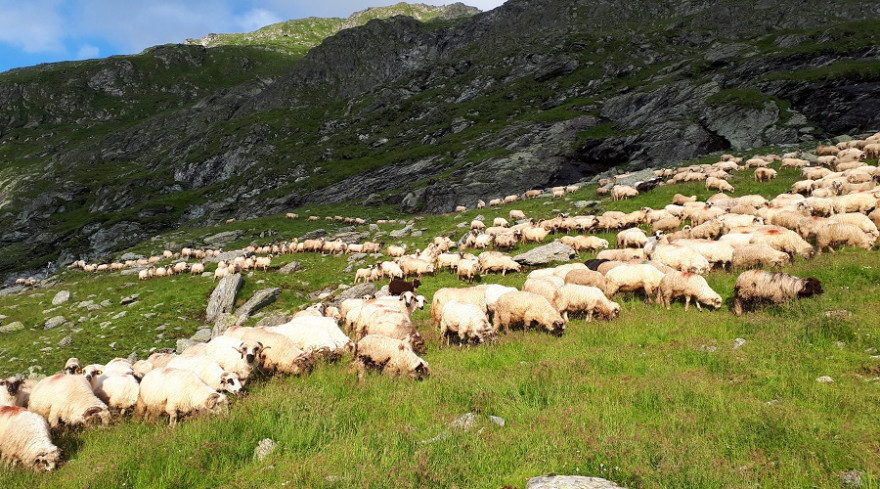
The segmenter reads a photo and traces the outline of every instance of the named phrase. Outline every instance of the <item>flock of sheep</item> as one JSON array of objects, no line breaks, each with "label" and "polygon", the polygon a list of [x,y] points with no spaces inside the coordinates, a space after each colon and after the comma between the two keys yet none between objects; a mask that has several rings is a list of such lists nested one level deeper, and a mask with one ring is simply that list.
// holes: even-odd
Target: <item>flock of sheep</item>
[{"label": "flock of sheep", "polygon": [[[70,359],[63,372],[36,382],[15,376],[0,382],[0,454],[3,460],[39,470],[54,470],[61,457],[49,431],[60,426],[108,425],[112,412],[151,420],[163,414],[174,424],[183,416],[221,412],[227,405],[227,395],[239,392],[256,374],[306,375],[318,359],[335,360],[348,353],[361,379],[368,369],[419,380],[430,373],[430,366],[421,356],[427,348],[411,317],[415,310],[424,307],[428,299],[416,293],[421,277],[448,269],[468,283],[489,272],[520,272],[523,267],[504,252],[526,242],[541,242],[554,233],[566,234],[560,240],[577,251],[597,251],[596,259],[530,271],[521,290],[497,284],[442,288],[431,297],[431,322],[446,343],[481,344],[513,328],[540,329],[561,336],[571,316],[580,315],[591,321],[594,314],[609,321],[619,317],[621,308],[613,299],[622,293],[636,293],[669,309],[672,300],[683,299],[686,306],[721,308],[723,300],[701,276],[714,268],[745,268],[735,282],[733,312],[738,315],[757,302],[780,303],[823,293],[819,280],[763,270],[781,267],[797,256],[805,258],[846,244],[872,250],[878,238],[880,171],[863,160],[880,154],[880,133],[865,140],[817,149],[819,167],[797,154],[758,156],[745,161],[727,154],[717,163],[656,171],[668,184],[699,180],[720,191],[704,202],[678,194],[664,209],[643,208],[629,213],[609,211],[599,215],[559,216],[544,220],[529,219],[518,209],[486,226],[482,221],[471,222],[471,230],[458,243],[445,236],[437,237],[424,249],[408,254],[405,246],[391,245],[383,250],[392,259],[355,271],[355,282],[390,278],[389,296],[348,299],[332,306],[316,303],[278,326],[250,327],[234,326],[210,341],[178,353],[161,351],[134,363],[121,358],[82,367],[77,359]],[[303,252],[342,253],[348,252],[381,253],[381,243],[347,244],[317,238],[248,248],[245,256],[219,264],[214,275],[270,266],[272,254]],[[755,194],[734,198],[724,194],[731,172],[754,169],[757,182],[765,180],[771,163],[802,170],[805,179],[794,184],[791,191],[769,200]],[[162,268],[203,274],[202,263],[156,267],[152,258],[115,267],[146,265],[148,274]],[[618,198],[629,198],[638,189],[601,181],[601,191]],[[180,257],[212,257],[220,251],[183,249]],[[587,233],[618,230],[614,249],[608,241]],[[512,198],[490,200],[489,206],[517,200]],[[468,249],[484,250],[477,256]],[[163,258],[176,257],[168,250]]]}]

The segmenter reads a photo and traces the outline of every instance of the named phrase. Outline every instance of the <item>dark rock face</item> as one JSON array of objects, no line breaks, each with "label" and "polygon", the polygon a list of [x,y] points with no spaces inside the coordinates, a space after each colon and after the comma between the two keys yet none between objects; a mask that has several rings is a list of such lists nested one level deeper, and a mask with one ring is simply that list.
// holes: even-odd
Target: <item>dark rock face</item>
[{"label": "dark rock face", "polygon": [[284,55],[268,56],[264,46],[206,48],[202,45],[158,46],[136,56],[36,67],[0,74],[0,159],[23,169],[3,191],[0,248],[28,242],[27,256],[0,257],[0,273],[43,266],[49,260],[102,256],[189,221],[212,223],[284,212],[298,205],[359,200],[398,205],[405,211],[449,212],[457,205],[473,206],[479,200],[581,180],[624,164],[630,171],[675,163],[711,152],[807,142],[841,134],[880,129],[879,39],[864,24],[878,20],[880,12],[872,2],[760,2],[746,9],[736,1],[510,0],[495,10],[475,15],[462,5],[449,8],[442,22],[425,24],[402,15],[339,31],[297,62]]}]

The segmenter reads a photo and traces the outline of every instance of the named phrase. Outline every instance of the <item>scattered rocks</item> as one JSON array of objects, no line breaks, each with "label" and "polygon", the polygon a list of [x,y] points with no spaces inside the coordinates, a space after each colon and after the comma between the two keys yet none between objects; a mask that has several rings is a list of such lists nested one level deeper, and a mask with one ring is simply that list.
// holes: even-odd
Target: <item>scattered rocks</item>
[{"label": "scattered rocks", "polygon": [[262,461],[272,453],[277,447],[278,443],[271,439],[265,438],[259,442],[257,446],[254,451],[254,456],[258,461]]},{"label": "scattered rocks", "polygon": [[209,341],[212,337],[212,333],[211,329],[205,328],[201,328],[189,339],[195,342],[205,342]]},{"label": "scattered rocks", "polygon": [[214,321],[220,313],[227,313],[231,312],[238,292],[243,284],[243,277],[239,274],[232,274],[221,279],[219,283],[210,296],[206,310],[206,316],[208,321]]},{"label": "scattered rocks", "polygon": [[231,231],[227,231],[206,237],[203,240],[206,244],[213,248],[218,248],[241,237],[244,231],[240,230],[235,230]]},{"label": "scattered rocks", "polygon": [[111,318],[112,319],[116,320],[126,316],[127,315],[127,311],[122,311],[118,313]]},{"label": "scattered rocks", "polygon": [[289,274],[295,272],[301,268],[301,263],[298,261],[293,261],[281,267],[278,271],[278,273],[285,274]]},{"label": "scattered rocks", "polygon": [[366,294],[374,295],[378,292],[376,286],[372,283],[363,283],[352,286],[346,289],[339,294],[336,299],[337,304],[347,299],[354,298],[359,298]]},{"label": "scattered rocks", "polygon": [[124,306],[127,305],[131,304],[137,301],[139,294],[136,293],[129,296],[125,297],[121,299],[120,304]]},{"label": "scattered rocks", "polygon": [[53,329],[62,325],[68,322],[64,316],[56,316],[47,320],[44,325],[44,329],[47,330]]},{"label": "scattered rocks", "polygon": [[102,301],[101,300],[100,306],[103,307],[110,307],[112,304],[110,300],[106,299]]},{"label": "scattered rocks", "polygon": [[822,383],[832,383],[835,381],[829,376],[821,376],[816,379],[817,382]]},{"label": "scattered rocks", "polygon": [[746,340],[742,338],[737,338],[734,340],[733,349],[735,350],[740,348],[746,344]]},{"label": "scattered rocks", "polygon": [[301,241],[311,239],[315,239],[327,236],[329,234],[324,228],[320,228],[305,234],[298,239]]},{"label": "scattered rocks", "polygon": [[268,327],[277,326],[289,322],[292,316],[288,315],[279,315],[275,316],[271,316],[263,318],[255,325],[258,327]]},{"label": "scattered rocks", "polygon": [[831,311],[826,311],[822,314],[825,318],[836,319],[843,319],[848,318],[852,316],[851,312],[847,310],[829,310]]},{"label": "scattered rocks", "polygon": [[505,419],[497,416],[491,415],[490,414],[489,419],[492,423],[493,423],[501,427],[504,427],[506,423]]},{"label": "scattered rocks", "polygon": [[461,416],[450,422],[448,426],[453,429],[456,429],[464,431],[469,431],[477,426],[477,417],[473,412],[469,412]]},{"label": "scattered rocks", "polygon": [[244,318],[248,317],[256,311],[274,302],[278,298],[281,293],[281,288],[269,288],[257,290],[249,300],[235,311],[234,315]]},{"label": "scattered rocks", "polygon": [[556,240],[552,243],[535,248],[525,253],[514,256],[513,260],[520,264],[529,266],[544,265],[554,262],[568,262],[577,256],[577,253],[570,247]]},{"label": "scattered rocks", "polygon": [[605,479],[596,477],[574,476],[552,475],[531,478],[527,484],[526,489],[623,489],[623,487]]},{"label": "scattered rocks", "polygon": [[66,290],[62,290],[57,293],[52,300],[52,306],[58,306],[67,302],[70,298],[70,292]]},{"label": "scattered rocks", "polygon": [[847,487],[861,487],[862,485],[861,471],[853,469],[845,471],[840,474],[840,478],[843,485]]},{"label": "scattered rocks", "polygon": [[0,327],[0,333],[10,333],[23,330],[24,326],[22,322],[18,321]]},{"label": "scattered rocks", "polygon": [[[211,338],[222,336],[227,329],[235,325],[240,324],[246,319],[246,316],[239,317],[239,316],[227,313],[221,313],[215,320],[214,324],[211,330]],[[195,337],[191,338],[195,340]]]},{"label": "scattered rocks", "polygon": [[62,340],[61,339],[57,345],[59,347],[67,347],[71,345],[72,343],[72,335],[67,335],[69,336],[65,336]]}]

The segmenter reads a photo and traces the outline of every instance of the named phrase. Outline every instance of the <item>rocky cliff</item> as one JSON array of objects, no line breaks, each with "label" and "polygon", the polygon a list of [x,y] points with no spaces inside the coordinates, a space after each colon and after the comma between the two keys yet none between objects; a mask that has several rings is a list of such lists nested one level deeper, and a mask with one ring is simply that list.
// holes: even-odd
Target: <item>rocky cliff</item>
[{"label": "rocky cliff", "polygon": [[277,213],[301,204],[355,199],[400,204],[404,209],[440,212],[487,197],[582,179],[613,167],[641,168],[671,163],[714,151],[808,142],[842,133],[880,129],[880,52],[876,24],[880,11],[876,3],[855,1],[805,2],[561,0],[510,0],[499,9],[474,15],[464,7],[426,22],[405,15],[371,20],[362,26],[338,30],[304,55],[276,48],[279,34],[238,38],[235,42],[157,47],[136,56],[42,66],[0,73],[0,245],[5,251],[0,271],[32,268],[52,260],[101,255],[179,225]]}]

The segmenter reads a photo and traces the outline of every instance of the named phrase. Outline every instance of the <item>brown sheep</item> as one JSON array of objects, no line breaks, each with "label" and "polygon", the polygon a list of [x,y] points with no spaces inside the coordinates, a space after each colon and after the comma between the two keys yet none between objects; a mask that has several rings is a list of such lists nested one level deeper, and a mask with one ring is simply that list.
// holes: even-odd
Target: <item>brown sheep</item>
[{"label": "brown sheep", "polygon": [[734,308],[734,315],[742,315],[745,307],[758,303],[767,302],[774,304],[781,304],[792,300],[809,297],[823,293],[820,281],[815,278],[802,279],[794,276],[779,272],[767,272],[760,270],[750,270],[742,273],[737,279],[734,290],[735,301]]}]

